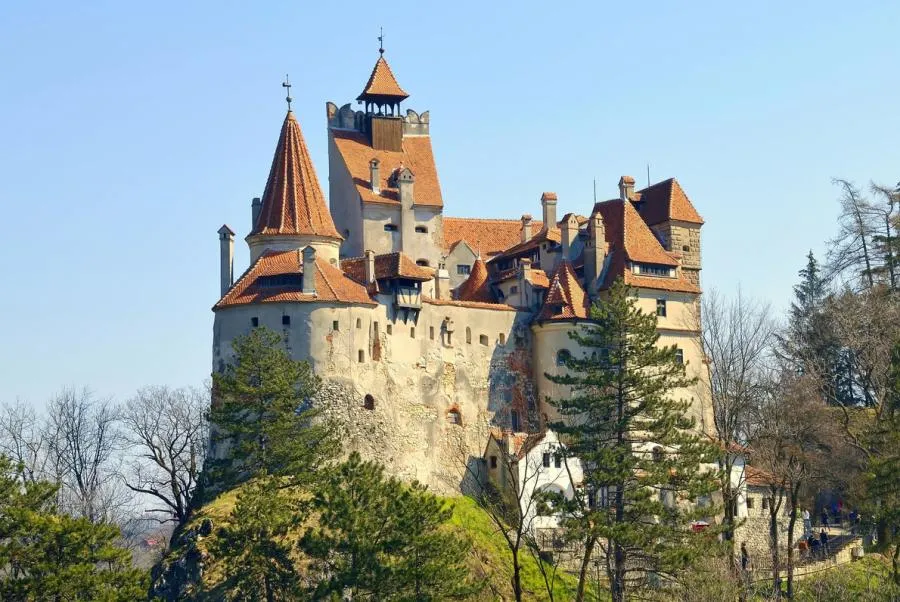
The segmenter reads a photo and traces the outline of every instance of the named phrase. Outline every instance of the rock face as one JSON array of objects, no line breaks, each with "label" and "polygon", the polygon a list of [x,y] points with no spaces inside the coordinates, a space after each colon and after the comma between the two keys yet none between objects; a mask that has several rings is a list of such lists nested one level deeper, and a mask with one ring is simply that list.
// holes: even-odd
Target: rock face
[{"label": "rock face", "polygon": [[170,547],[170,553],[151,570],[151,597],[173,602],[193,598],[201,589],[205,554],[197,544],[199,538],[212,534],[212,524],[210,519],[205,519],[197,526],[174,534]]}]

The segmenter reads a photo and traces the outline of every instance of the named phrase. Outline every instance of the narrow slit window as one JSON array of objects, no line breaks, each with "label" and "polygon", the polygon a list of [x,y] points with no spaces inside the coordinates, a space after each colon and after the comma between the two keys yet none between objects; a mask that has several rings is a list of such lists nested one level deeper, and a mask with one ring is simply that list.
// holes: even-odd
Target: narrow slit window
[{"label": "narrow slit window", "polygon": [[666,299],[656,299],[656,315],[660,317],[666,317],[667,314]]},{"label": "narrow slit window", "polygon": [[335,331],[339,331],[339,321],[335,320],[332,324],[332,330]]},{"label": "narrow slit window", "polygon": [[365,359],[365,354],[364,350],[359,350],[358,353],[358,362],[360,363],[364,363]]},{"label": "narrow slit window", "polygon": [[434,340],[435,336],[435,331],[433,326],[430,326],[429,329],[429,338],[430,340]]},{"label": "narrow slit window", "polygon": [[415,338],[415,327],[411,327],[410,330],[410,338]]},{"label": "narrow slit window", "polygon": [[499,342],[501,345],[505,345],[506,341],[505,335],[504,333],[500,333],[499,336]]},{"label": "narrow slit window", "polygon": [[282,325],[286,326],[290,326],[291,322],[291,317],[287,315],[283,315],[285,316],[282,316]]}]

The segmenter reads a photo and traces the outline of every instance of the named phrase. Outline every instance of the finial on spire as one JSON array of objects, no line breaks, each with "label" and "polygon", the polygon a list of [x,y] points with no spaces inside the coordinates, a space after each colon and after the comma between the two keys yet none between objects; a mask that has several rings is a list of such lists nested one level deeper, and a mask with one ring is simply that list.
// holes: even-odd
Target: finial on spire
[{"label": "finial on spire", "polygon": [[292,98],[290,92],[291,85],[289,81],[289,77],[286,73],[285,81],[282,84],[283,87],[287,89],[287,95],[285,99],[287,103],[289,113],[291,110],[291,106]]},{"label": "finial on spire", "polygon": [[379,46],[379,52],[382,56],[384,54],[383,39],[383,29],[384,28],[380,27],[380,35],[378,36]]}]

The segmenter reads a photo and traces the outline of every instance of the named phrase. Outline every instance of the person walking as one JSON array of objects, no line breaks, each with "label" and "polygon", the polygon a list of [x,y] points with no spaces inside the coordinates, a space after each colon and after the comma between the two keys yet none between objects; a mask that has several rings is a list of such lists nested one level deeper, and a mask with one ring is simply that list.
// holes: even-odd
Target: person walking
[{"label": "person walking", "polygon": [[749,556],[748,551],[746,547],[746,543],[742,542],[740,547],[741,553],[741,567],[743,572],[746,573],[749,568]]},{"label": "person walking", "polygon": [[811,524],[811,518],[809,510],[805,507],[802,512],[802,516],[804,531],[804,538],[807,538],[811,532],[812,529]]},{"label": "person walking", "polygon": [[827,556],[829,552],[828,547],[828,535],[827,530],[823,528],[820,533],[820,540],[822,551],[823,558]]},{"label": "person walking", "polygon": [[827,509],[823,507],[821,515],[821,524],[823,528],[827,528],[828,526],[828,514]]}]

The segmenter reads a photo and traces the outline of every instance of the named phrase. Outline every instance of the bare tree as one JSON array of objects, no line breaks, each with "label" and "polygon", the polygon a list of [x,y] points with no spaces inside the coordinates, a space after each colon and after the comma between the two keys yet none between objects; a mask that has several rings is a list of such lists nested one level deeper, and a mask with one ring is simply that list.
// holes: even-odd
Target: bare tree
[{"label": "bare tree", "polygon": [[897,291],[900,286],[900,255],[900,207],[900,185],[894,189],[871,182],[870,191],[876,199],[882,203],[872,202],[870,208],[877,225],[877,233],[874,237],[873,241],[882,259],[883,265],[880,270],[886,277],[886,283],[892,290]]},{"label": "bare tree", "polygon": [[728,299],[714,290],[704,296],[702,308],[702,339],[703,351],[707,359],[706,368],[716,436],[723,448],[719,463],[722,477],[720,483],[724,507],[725,539],[733,545],[738,495],[742,484],[733,480],[734,466],[738,456],[743,453],[742,446],[747,440],[747,427],[760,393],[760,386],[765,364],[770,352],[775,328],[769,305],[748,299],[739,290],[734,298]]},{"label": "bare tree", "polygon": [[118,478],[116,465],[123,442],[118,427],[118,410],[109,399],[97,399],[88,388],[78,390],[68,387],[48,403],[47,433],[48,443],[54,470],[60,477],[63,508],[74,515],[86,517],[93,522],[117,522],[123,509],[131,501],[123,494]]},{"label": "bare tree", "polygon": [[13,404],[4,404],[0,409],[0,454],[7,456],[17,465],[20,478],[26,482],[35,483],[41,480],[58,481],[60,475],[54,474],[46,428],[43,417],[39,416],[31,405],[18,401]]},{"label": "bare tree", "polygon": [[189,516],[191,501],[203,464],[209,434],[206,413],[209,406],[209,393],[196,389],[176,389],[161,386],[142,388],[122,411],[125,441],[131,445],[136,456],[126,477],[126,485],[132,491],[150,496],[157,505],[148,511],[160,514],[160,522],[172,521],[182,525]]},{"label": "bare tree", "polygon": [[839,231],[836,237],[829,241],[831,247],[828,256],[828,265],[831,276],[843,275],[849,273],[855,279],[859,277],[865,288],[871,288],[875,285],[874,267],[875,263],[873,243],[873,238],[877,232],[876,215],[860,190],[852,183],[847,180],[835,178],[832,182],[841,189],[840,205],[842,209],[838,219]]}]

